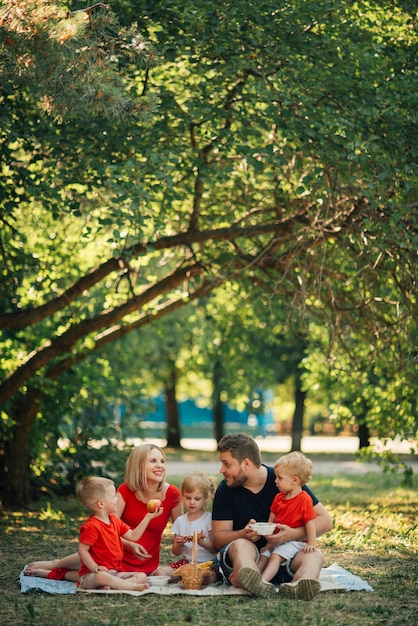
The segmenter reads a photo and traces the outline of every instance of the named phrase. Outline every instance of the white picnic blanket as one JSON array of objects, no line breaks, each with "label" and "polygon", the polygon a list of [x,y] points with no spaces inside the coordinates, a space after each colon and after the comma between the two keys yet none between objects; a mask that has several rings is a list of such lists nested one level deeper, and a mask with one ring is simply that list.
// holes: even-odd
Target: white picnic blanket
[{"label": "white picnic blanket", "polygon": [[[24,568],[19,577],[22,594],[36,589],[53,594],[96,593],[125,593],[137,596],[143,596],[151,593],[163,595],[169,595],[182,594],[203,596],[220,595],[245,595],[249,593],[243,589],[237,589],[225,582],[208,585],[199,590],[185,590],[181,584],[177,583],[162,587],[153,586],[146,590],[140,592],[136,591],[100,590],[80,590],[75,583],[64,580],[60,581],[24,575]],[[326,568],[322,568],[320,576],[321,591],[362,591],[373,592],[373,588],[365,581],[336,564],[334,564]]]}]

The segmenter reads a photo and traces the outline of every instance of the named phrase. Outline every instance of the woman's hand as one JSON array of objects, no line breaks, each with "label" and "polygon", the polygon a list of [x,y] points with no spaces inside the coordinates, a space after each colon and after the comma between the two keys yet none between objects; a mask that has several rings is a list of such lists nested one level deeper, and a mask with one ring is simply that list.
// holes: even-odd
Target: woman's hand
[{"label": "woman's hand", "polygon": [[136,558],[140,560],[144,560],[148,559],[152,557],[152,555],[148,553],[144,547],[140,544],[133,542],[128,541],[124,541],[125,546]]}]

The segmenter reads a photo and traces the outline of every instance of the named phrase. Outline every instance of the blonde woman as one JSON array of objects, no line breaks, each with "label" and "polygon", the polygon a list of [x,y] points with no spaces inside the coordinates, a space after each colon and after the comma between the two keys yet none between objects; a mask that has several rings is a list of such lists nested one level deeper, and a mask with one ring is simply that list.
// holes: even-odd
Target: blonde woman
[{"label": "blonde woman", "polygon": [[160,500],[162,504],[159,516],[151,519],[140,541],[141,547],[149,556],[145,562],[138,562],[138,558],[143,558],[137,543],[124,542],[124,551],[123,564],[126,571],[143,571],[148,574],[152,573],[158,568],[162,535],[170,518],[174,522],[183,512],[180,492],[177,487],[166,482],[166,464],[164,452],[158,447],[152,444],[145,444],[135,448],[129,457],[126,466],[124,483],[117,490],[118,503],[116,513],[124,521],[133,528],[148,514],[147,504],[149,500]]}]

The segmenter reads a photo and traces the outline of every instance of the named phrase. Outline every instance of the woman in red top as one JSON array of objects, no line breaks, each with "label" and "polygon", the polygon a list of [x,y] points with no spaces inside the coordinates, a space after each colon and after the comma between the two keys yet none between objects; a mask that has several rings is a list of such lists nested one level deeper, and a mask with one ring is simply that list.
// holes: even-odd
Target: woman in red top
[{"label": "woman in red top", "polygon": [[[152,499],[159,499],[162,503],[160,515],[151,519],[140,540],[141,547],[146,553],[145,560],[140,562],[140,571],[150,574],[158,568],[162,535],[170,518],[173,521],[183,513],[179,488],[165,482],[166,470],[165,456],[161,449],[151,444],[145,444],[134,449],[127,461],[124,481],[117,491],[118,502],[116,514],[133,529],[147,513],[147,502]],[[138,571],[138,558],[144,559],[144,552],[138,549],[138,544],[124,541],[124,548],[123,565],[124,571]]]},{"label": "woman in red top", "polygon": [[[123,540],[124,546],[123,565],[124,571],[137,571],[151,574],[159,566],[160,549],[163,532],[169,520],[173,521],[183,513],[179,489],[165,481],[166,471],[166,462],[163,450],[153,444],[144,444],[134,448],[128,458],[126,465],[124,482],[117,490],[118,501],[116,514],[133,529],[143,519],[147,512],[146,503],[151,499],[159,499],[162,503],[159,516],[152,519],[137,544]],[[78,553],[74,553],[63,558],[46,561],[39,561],[31,563],[25,568],[25,575],[38,576],[48,578],[77,581],[80,564]]]}]

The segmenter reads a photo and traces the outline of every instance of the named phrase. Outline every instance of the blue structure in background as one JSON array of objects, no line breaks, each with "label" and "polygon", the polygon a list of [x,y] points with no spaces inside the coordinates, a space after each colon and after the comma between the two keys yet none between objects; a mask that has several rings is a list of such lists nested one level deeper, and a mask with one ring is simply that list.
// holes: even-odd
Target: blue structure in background
[{"label": "blue structure in background", "polygon": [[[234,423],[247,427],[251,424],[258,427],[261,435],[265,436],[274,430],[274,419],[271,411],[266,411],[257,415],[244,411],[240,411],[224,404],[224,419],[225,423]],[[178,403],[180,426],[186,429],[188,426],[207,425],[213,426],[213,412],[211,408],[202,407],[198,407],[193,400],[188,399]],[[155,409],[142,417],[144,425],[146,428],[147,422],[162,426],[166,424],[166,414],[165,403],[162,396],[154,398]]]}]

